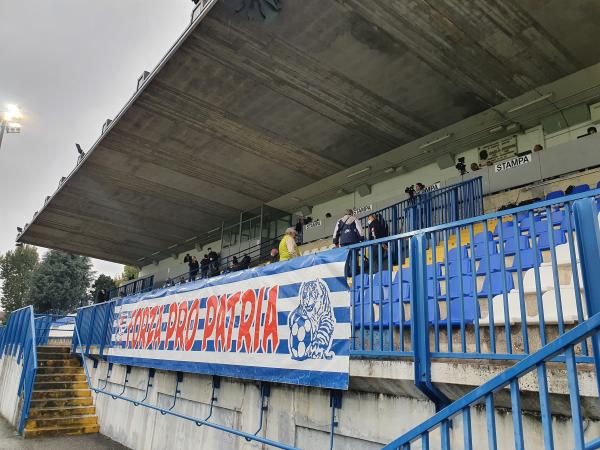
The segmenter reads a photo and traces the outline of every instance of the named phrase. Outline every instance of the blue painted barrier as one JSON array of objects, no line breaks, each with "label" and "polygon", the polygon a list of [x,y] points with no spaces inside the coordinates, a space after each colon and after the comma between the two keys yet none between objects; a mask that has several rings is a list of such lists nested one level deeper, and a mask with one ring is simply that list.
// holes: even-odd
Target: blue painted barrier
[{"label": "blue painted barrier", "polygon": [[7,324],[4,328],[0,341],[0,358],[9,357],[15,358],[22,367],[17,395],[23,397],[18,425],[18,432],[22,433],[28,416],[33,386],[37,369],[37,358],[36,345],[35,322],[33,310],[33,306],[28,306],[12,312]]}]

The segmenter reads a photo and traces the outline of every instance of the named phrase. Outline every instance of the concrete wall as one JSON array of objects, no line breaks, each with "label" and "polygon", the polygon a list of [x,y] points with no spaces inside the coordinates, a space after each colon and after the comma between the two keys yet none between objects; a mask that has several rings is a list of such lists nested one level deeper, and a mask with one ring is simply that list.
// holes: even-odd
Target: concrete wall
[{"label": "concrete wall", "polygon": [[17,358],[5,354],[0,360],[0,414],[14,426],[17,426],[19,414],[20,399],[17,393],[22,370],[22,364],[17,363]]},{"label": "concrete wall", "polygon": [[[339,423],[335,433],[334,449],[374,449],[379,448],[434,414],[434,407],[415,390],[412,381],[412,364],[401,361],[351,360],[351,390],[343,393],[341,410],[337,411],[336,418]],[[133,449],[153,449],[193,448],[228,450],[264,448],[259,443],[252,443],[205,426],[197,427],[194,423],[159,413],[101,394],[95,399],[102,433]],[[329,394],[327,390],[273,384],[261,436],[307,449],[327,449],[329,444],[330,419]],[[222,379],[211,421],[252,433],[257,430],[260,398],[258,383],[233,379]],[[174,409],[179,412],[201,418],[208,416],[211,391],[211,377],[186,374],[181,385],[181,396]],[[464,364],[457,369],[452,361],[443,368],[435,367],[434,371],[445,374],[444,378],[449,385],[469,380],[471,390],[492,374],[487,372],[488,366],[471,365],[466,374]],[[149,403],[170,406],[175,385],[175,373],[157,371],[148,399]],[[541,422],[536,411],[524,413],[523,420],[527,448],[543,448]],[[511,411],[500,409],[495,414],[500,449],[514,449]],[[570,418],[558,416],[553,420],[555,448],[572,448]],[[133,368],[125,395],[139,400],[144,396],[148,369]],[[473,440],[476,448],[485,450],[487,441],[485,412],[474,408],[472,415]],[[115,365],[109,386],[110,391],[120,392],[125,373],[125,367]],[[550,384],[553,395],[564,395],[566,387],[564,374],[551,376]],[[452,432],[452,448],[462,448],[462,419],[456,418]],[[582,396],[597,398],[594,386],[595,380],[581,376]],[[587,417],[585,434],[589,437],[600,435],[600,422]],[[106,376],[106,363],[100,363],[97,369],[91,369],[95,385]],[[435,431],[431,437],[431,449],[439,448],[439,436]],[[521,388],[529,392],[535,384],[527,379]]]}]

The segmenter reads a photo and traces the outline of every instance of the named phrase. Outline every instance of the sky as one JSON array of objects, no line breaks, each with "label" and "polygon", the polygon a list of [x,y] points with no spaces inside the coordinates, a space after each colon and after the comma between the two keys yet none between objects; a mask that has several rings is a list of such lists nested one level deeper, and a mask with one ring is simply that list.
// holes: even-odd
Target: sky
[{"label": "sky", "polygon": [[[0,0],[0,112],[9,103],[18,104],[23,112],[22,133],[5,135],[0,150],[0,254],[15,248],[16,227],[30,221],[35,211],[41,209],[45,197],[54,192],[60,179],[73,169],[77,160],[76,141],[87,151],[99,136],[104,120],[114,117],[135,91],[137,79],[144,70],[151,71],[189,24],[194,3],[190,0]],[[122,265],[93,259],[94,271],[112,276],[122,272]]]}]

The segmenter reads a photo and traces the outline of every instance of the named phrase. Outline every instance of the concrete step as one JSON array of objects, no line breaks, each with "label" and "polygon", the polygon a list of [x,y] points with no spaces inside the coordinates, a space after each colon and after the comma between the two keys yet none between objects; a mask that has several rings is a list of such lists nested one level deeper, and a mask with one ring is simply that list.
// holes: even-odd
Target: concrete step
[{"label": "concrete step", "polygon": [[95,406],[72,406],[64,407],[66,406],[56,407],[30,407],[29,416],[28,420],[36,420],[40,418],[66,417],[75,416],[80,416],[95,415],[96,413]]},{"label": "concrete step", "polygon": [[83,367],[79,366],[70,366],[66,367],[58,366],[54,366],[38,367],[36,375],[44,375],[65,374],[63,375],[72,374],[81,374],[85,375]]},{"label": "concrete step", "polygon": [[34,385],[34,390],[45,390],[68,389],[84,389],[88,388],[87,381],[40,381],[36,378]]},{"label": "concrete step", "polygon": [[35,383],[62,382],[87,382],[86,377],[84,372],[82,371],[75,373],[64,373],[61,371],[57,371],[54,373],[50,373],[36,374]]},{"label": "concrete step", "polygon": [[46,398],[32,399],[30,406],[30,408],[36,409],[45,408],[66,408],[78,406],[93,406],[93,400],[91,395],[87,397],[75,397],[53,398]]},{"label": "concrete step", "polygon": [[[44,367],[80,367],[81,365],[79,360],[74,358],[64,359],[42,359],[38,358],[38,366],[43,368]],[[63,356],[65,355],[60,355]]]},{"label": "concrete step", "polygon": [[54,417],[47,417],[35,418],[36,419],[29,418],[27,422],[26,429],[33,430],[41,428],[60,428],[78,426],[82,426],[97,425],[97,417],[94,415],[80,415],[82,416]]},{"label": "concrete step", "polygon": [[55,353],[70,354],[71,350],[70,346],[44,345],[46,346],[37,346],[36,349],[38,355],[43,354],[51,353]]},{"label": "concrete step", "polygon": [[34,390],[32,394],[32,399],[63,399],[77,397],[91,397],[91,393],[86,384],[86,389],[64,389],[42,390]]},{"label": "concrete step", "polygon": [[72,359],[77,360],[69,354],[68,353],[54,352],[49,352],[47,353],[38,353],[37,358],[38,356],[38,361],[57,360],[70,360]]},{"label": "concrete step", "polygon": [[23,433],[25,438],[45,436],[70,435],[95,434],[99,432],[99,426],[97,425],[76,426],[58,427],[52,427],[33,429],[29,429],[25,428]]}]

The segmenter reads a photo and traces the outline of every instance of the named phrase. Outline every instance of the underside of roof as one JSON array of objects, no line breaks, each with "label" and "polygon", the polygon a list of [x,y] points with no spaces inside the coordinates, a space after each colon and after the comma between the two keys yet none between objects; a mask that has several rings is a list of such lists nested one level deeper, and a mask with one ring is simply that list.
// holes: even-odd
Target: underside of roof
[{"label": "underside of roof", "polygon": [[[600,48],[590,36],[597,36],[600,6],[595,0],[495,1],[463,3],[454,1],[332,0],[293,0],[246,2],[222,0],[190,27],[80,164],[17,240],[122,263],[142,265],[208,236],[208,232],[239,217],[240,212],[254,209],[431,133],[600,61]],[[250,9],[241,7],[246,3],[255,5]]]}]

